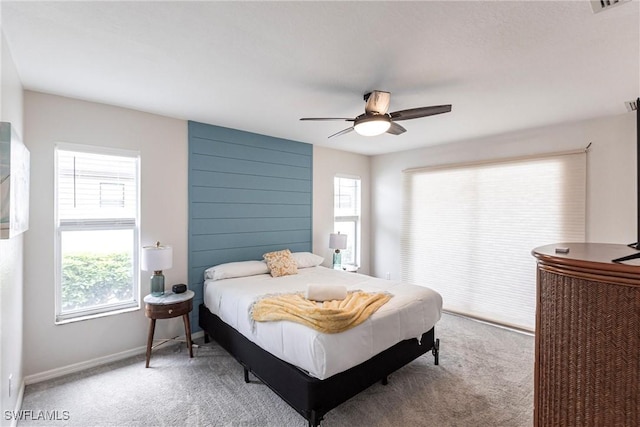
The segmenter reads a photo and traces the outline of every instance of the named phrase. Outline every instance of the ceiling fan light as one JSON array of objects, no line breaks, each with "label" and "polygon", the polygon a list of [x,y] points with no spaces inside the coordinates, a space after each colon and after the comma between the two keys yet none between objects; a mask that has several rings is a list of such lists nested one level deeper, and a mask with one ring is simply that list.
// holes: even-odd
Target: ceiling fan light
[{"label": "ceiling fan light", "polygon": [[389,117],[385,115],[379,115],[377,116],[369,117],[365,117],[355,122],[354,127],[355,131],[359,134],[365,136],[375,136],[380,135],[386,132],[390,127],[391,123]]}]

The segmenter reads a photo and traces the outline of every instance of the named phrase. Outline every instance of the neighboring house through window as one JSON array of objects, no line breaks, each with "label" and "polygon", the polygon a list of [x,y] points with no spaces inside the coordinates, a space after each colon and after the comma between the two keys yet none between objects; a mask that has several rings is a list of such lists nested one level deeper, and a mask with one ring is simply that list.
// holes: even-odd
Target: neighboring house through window
[{"label": "neighboring house through window", "polygon": [[135,152],[71,144],[57,144],[55,152],[55,199],[56,297],[56,322],[60,323],[118,312],[139,307],[138,274],[139,233],[138,224],[139,202],[139,154]]},{"label": "neighboring house through window", "polygon": [[341,260],[342,264],[360,265],[360,231],[361,225],[360,221],[361,211],[361,178],[338,175],[334,177],[334,231],[347,235],[347,248],[342,251],[342,256]]}]

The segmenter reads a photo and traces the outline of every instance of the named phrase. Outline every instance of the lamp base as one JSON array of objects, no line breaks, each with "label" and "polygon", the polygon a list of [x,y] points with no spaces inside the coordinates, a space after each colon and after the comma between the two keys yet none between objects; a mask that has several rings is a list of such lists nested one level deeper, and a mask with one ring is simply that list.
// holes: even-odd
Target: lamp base
[{"label": "lamp base", "polygon": [[336,250],[333,255],[333,269],[337,269],[340,270],[342,269],[341,260],[341,255],[340,250]]},{"label": "lamp base", "polygon": [[165,278],[161,271],[155,271],[153,276],[151,276],[151,296],[160,296],[164,295],[164,290]]}]

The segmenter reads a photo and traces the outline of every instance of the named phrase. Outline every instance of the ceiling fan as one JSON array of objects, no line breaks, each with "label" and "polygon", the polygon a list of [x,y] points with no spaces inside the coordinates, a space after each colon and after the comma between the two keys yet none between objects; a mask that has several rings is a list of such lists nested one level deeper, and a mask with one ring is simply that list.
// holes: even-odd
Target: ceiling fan
[{"label": "ceiling fan", "polygon": [[418,118],[450,112],[452,107],[450,104],[409,109],[396,111],[391,113],[387,113],[390,101],[390,92],[375,90],[364,95],[365,107],[365,113],[353,118],[301,118],[302,121],[315,121],[342,120],[350,122],[354,122],[353,126],[340,131],[329,136],[330,138],[348,133],[354,130],[360,135],[369,136],[374,136],[382,134],[386,132],[395,135],[400,135],[407,130],[403,127],[395,122],[399,121]]}]

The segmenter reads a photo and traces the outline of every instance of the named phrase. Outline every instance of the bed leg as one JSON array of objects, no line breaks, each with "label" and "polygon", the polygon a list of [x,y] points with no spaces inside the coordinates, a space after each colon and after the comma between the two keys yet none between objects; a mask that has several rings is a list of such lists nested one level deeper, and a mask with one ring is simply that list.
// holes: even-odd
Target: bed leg
[{"label": "bed leg", "polygon": [[319,427],[321,421],[323,417],[322,416],[318,416],[318,414],[315,410],[311,410],[310,412],[310,416],[308,420],[308,423],[309,427]]},{"label": "bed leg", "polygon": [[245,367],[243,367],[244,371],[244,379],[245,383],[249,383],[250,382],[249,377],[249,370]]},{"label": "bed leg", "polygon": [[388,385],[388,376],[386,376],[382,378],[381,383],[381,384],[385,386]]},{"label": "bed leg", "polygon": [[204,343],[210,343],[211,340],[209,334],[205,332],[204,335]]},{"label": "bed leg", "polygon": [[440,340],[438,339],[436,339],[433,344],[432,353],[434,357],[434,363],[435,365],[439,365],[439,346]]}]

